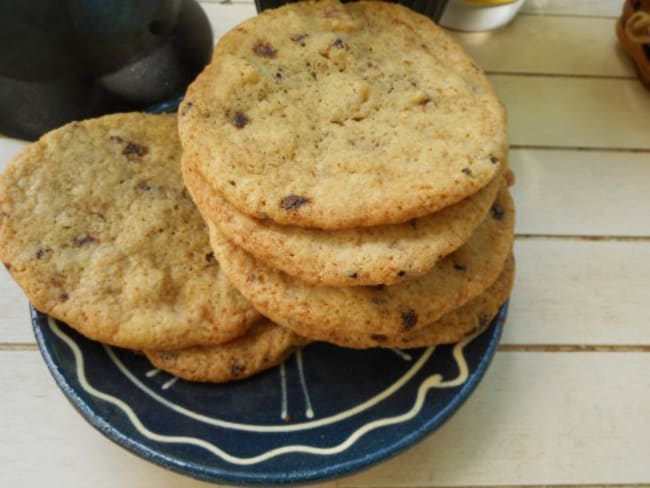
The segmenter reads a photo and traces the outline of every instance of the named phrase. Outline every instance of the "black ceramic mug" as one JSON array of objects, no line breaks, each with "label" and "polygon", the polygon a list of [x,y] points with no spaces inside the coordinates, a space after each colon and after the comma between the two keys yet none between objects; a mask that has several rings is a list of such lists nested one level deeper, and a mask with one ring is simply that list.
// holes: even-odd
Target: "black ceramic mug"
[{"label": "black ceramic mug", "polygon": [[0,5],[0,132],[11,136],[32,139],[66,122],[118,111],[139,110],[180,95],[211,58],[213,39],[207,16],[195,0],[1,0]]}]

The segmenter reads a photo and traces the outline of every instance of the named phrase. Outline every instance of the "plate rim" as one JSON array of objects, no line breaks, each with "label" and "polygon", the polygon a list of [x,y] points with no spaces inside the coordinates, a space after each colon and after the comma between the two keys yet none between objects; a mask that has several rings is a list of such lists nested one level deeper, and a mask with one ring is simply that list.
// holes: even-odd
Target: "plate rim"
[{"label": "plate rim", "polygon": [[[41,354],[58,387],[66,398],[83,418],[109,440],[145,460],[180,474],[204,481],[234,485],[271,486],[311,483],[329,480],[361,471],[395,456],[414,445],[441,427],[465,402],[469,398],[483,378],[495,354],[508,313],[509,300],[506,300],[484,332],[495,328],[475,368],[450,401],[445,407],[429,418],[420,426],[387,446],[380,446],[369,454],[321,468],[303,472],[300,476],[290,475],[281,476],[246,471],[234,464],[228,470],[218,467],[209,467],[170,456],[135,439],[120,430],[101,416],[81,397],[47,347],[44,329],[50,316],[38,311],[30,303],[30,313],[33,331]],[[79,381],[75,371],[73,376]],[[125,415],[125,411],[120,410],[121,415]],[[78,364],[75,356],[74,363]]]}]

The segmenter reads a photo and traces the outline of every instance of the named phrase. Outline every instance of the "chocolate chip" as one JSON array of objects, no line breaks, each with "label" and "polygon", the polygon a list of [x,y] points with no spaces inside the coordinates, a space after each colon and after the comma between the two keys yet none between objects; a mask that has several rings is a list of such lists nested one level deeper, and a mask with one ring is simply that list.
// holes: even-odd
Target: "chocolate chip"
[{"label": "chocolate chip", "polygon": [[282,73],[278,71],[278,72],[275,73],[275,78],[278,79],[282,79]]},{"label": "chocolate chip", "polygon": [[467,269],[465,265],[454,263],[453,266],[455,270],[459,271],[463,271],[463,273]]},{"label": "chocolate chip", "polygon": [[291,41],[298,43],[302,46],[304,47],[305,45],[305,40],[308,36],[308,34],[302,33],[298,34],[296,34],[290,37]]},{"label": "chocolate chip", "polygon": [[356,272],[353,273],[348,275],[349,278],[353,279],[357,279],[358,277],[358,273]]},{"label": "chocolate chip", "polygon": [[265,41],[258,40],[253,46],[253,51],[256,55],[267,58],[275,58],[277,55],[277,50],[269,43]]},{"label": "chocolate chip", "polygon": [[213,252],[210,252],[205,255],[205,260],[210,264],[215,264],[216,262],[216,260]]},{"label": "chocolate chip", "polygon": [[497,164],[499,163],[499,159],[496,157],[492,156],[491,155],[490,160],[492,164]]},{"label": "chocolate chip", "polygon": [[417,229],[417,219],[412,219],[409,223],[413,230]]},{"label": "chocolate chip", "polygon": [[3,263],[3,264],[7,271],[10,271],[11,269],[11,264],[9,263]]},{"label": "chocolate chip", "polygon": [[416,312],[412,309],[408,309],[400,314],[402,326],[403,329],[407,331],[413,328],[417,323],[418,317]]},{"label": "chocolate chip", "polygon": [[371,334],[370,337],[370,339],[376,342],[384,342],[387,340],[387,336],[383,334]]},{"label": "chocolate chip", "polygon": [[246,370],[246,366],[241,364],[237,360],[233,360],[233,361],[230,366],[230,372],[233,377],[237,377],[242,375],[245,371]]},{"label": "chocolate chip", "polygon": [[347,43],[342,39],[341,38],[337,38],[334,42],[333,45],[339,49],[344,49],[348,47]]},{"label": "chocolate chip", "polygon": [[126,156],[128,160],[133,161],[140,159],[148,153],[148,147],[132,142],[128,142],[122,152],[122,154]]},{"label": "chocolate chip", "polygon": [[398,277],[402,277],[406,275],[406,271],[402,270],[400,270],[397,274]]},{"label": "chocolate chip", "polygon": [[472,172],[470,168],[464,168],[460,171],[465,174],[469,176],[470,175],[472,175]]},{"label": "chocolate chip", "polygon": [[141,181],[136,185],[136,189],[147,192],[151,190],[152,188],[148,182],[144,180],[142,181]]},{"label": "chocolate chip", "polygon": [[496,220],[503,220],[503,219],[505,215],[505,211],[501,205],[497,202],[496,201],[491,208],[491,213],[492,217]]},{"label": "chocolate chip", "polygon": [[478,326],[482,328],[488,325],[490,321],[490,317],[487,314],[481,313],[478,318]]},{"label": "chocolate chip", "polygon": [[52,249],[48,247],[46,248],[42,248],[38,249],[35,255],[36,258],[39,259],[51,253],[52,253]]},{"label": "chocolate chip", "polygon": [[418,105],[425,106],[431,101],[431,98],[427,96],[423,97],[418,103]]},{"label": "chocolate chip", "polygon": [[59,295],[59,301],[64,302],[65,302],[69,299],[69,295],[67,293],[63,293]]},{"label": "chocolate chip", "polygon": [[193,104],[192,102],[186,102],[183,106],[182,110],[181,111],[181,116],[185,116],[190,110],[192,108]]},{"label": "chocolate chip", "polygon": [[83,236],[75,237],[72,241],[73,245],[77,247],[79,247],[96,242],[98,241],[93,237],[89,235],[85,235]]},{"label": "chocolate chip", "polygon": [[235,113],[231,119],[231,122],[235,127],[240,129],[244,127],[249,121],[248,117],[243,113],[238,111],[239,112],[235,112]]},{"label": "chocolate chip", "polygon": [[280,207],[285,210],[294,210],[300,207],[305,204],[310,203],[310,199],[309,198],[293,194],[283,197],[280,203]]},{"label": "chocolate chip", "polygon": [[380,291],[385,289],[386,285],[384,284],[379,284],[377,285],[371,286],[376,290]]}]

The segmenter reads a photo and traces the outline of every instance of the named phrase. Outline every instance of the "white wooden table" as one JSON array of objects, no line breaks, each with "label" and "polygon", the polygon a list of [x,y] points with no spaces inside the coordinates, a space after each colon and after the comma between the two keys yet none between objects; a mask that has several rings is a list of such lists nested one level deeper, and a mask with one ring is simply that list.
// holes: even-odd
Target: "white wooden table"
[{"label": "white wooden table", "polygon": [[[650,484],[650,95],[635,78],[633,67],[616,45],[614,26],[622,1],[530,0],[514,23],[498,32],[454,35],[489,74],[509,113],[511,164],[518,178],[514,191],[518,212],[516,248],[518,274],[503,342],[483,382],[462,409],[442,428],[406,453],[364,472],[329,484],[341,487],[569,485],[573,486]],[[0,273],[0,487],[194,487],[206,484],[174,474],[144,461],[117,447],[84,422],[55,386],[34,343],[25,297],[3,269]],[[229,4],[204,2],[217,36],[255,12],[252,2]],[[0,137],[1,166],[26,143]]]}]

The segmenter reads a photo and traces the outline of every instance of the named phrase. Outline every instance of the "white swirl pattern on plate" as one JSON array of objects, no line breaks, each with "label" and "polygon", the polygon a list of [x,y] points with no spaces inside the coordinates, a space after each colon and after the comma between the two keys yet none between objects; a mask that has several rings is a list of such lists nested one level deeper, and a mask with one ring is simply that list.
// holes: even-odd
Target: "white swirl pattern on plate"
[{"label": "white swirl pattern on plate", "polygon": [[[459,370],[457,377],[445,382],[440,374],[430,375],[419,385],[414,403],[409,410],[400,415],[375,420],[364,425],[353,432],[345,441],[330,447],[318,447],[303,445],[289,445],[273,449],[252,457],[240,457],[232,455],[208,441],[194,437],[161,435],[148,429],[129,405],[122,400],[98,390],[91,385],[86,378],[83,355],[77,343],[60,329],[53,319],[48,317],[48,323],[53,333],[63,341],[72,351],[75,361],[77,377],[82,388],[89,394],[121,409],[139,433],[151,440],[162,443],[173,443],[193,445],[204,449],[230,463],[238,465],[253,465],[284,454],[293,453],[305,453],[326,456],[338,454],[352,446],[362,436],[375,429],[409,421],[419,413],[423,406],[427,392],[433,388],[449,388],[459,386],[466,382],[469,373],[464,351],[465,346],[479,335],[473,336],[455,345],[453,351],[453,356]],[[433,352],[433,348],[429,348],[419,359],[417,363],[397,382],[380,394],[374,397],[371,401],[380,396],[384,398],[397,389],[395,385],[408,381],[415,373],[410,374],[418,363],[423,363],[416,369],[420,369]],[[122,364],[124,374],[131,374],[107,346],[107,350],[117,365]],[[340,414],[328,418],[339,417]],[[304,424],[312,424],[316,422],[308,422]],[[176,406],[175,411],[182,407]]]}]

